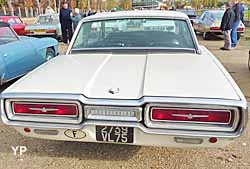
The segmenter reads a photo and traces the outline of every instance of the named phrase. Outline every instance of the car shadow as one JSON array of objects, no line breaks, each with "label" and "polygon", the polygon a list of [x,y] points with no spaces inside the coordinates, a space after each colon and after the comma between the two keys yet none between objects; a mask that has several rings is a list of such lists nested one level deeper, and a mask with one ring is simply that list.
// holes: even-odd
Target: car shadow
[{"label": "car shadow", "polygon": [[80,160],[87,160],[91,159],[96,160],[121,161],[126,161],[132,158],[140,150],[140,146],[116,144],[112,144],[102,143],[104,144],[81,142],[73,142],[59,141],[47,140],[25,137],[17,132],[12,128],[5,126],[0,123],[0,153],[5,153],[10,154],[14,153],[11,147],[22,146],[26,146],[27,150],[25,154],[27,156],[36,156],[57,157],[72,158],[76,158]]}]

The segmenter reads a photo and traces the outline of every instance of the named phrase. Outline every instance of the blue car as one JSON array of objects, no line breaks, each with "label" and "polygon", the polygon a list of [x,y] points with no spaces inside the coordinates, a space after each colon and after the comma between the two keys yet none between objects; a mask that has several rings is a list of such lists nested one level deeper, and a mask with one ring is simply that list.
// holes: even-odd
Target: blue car
[{"label": "blue car", "polygon": [[27,73],[42,64],[49,60],[58,55],[58,43],[55,39],[51,38],[42,38],[40,39],[31,37],[19,36],[13,30],[8,23],[0,22],[0,80],[0,85],[1,85],[11,80],[21,76]]}]

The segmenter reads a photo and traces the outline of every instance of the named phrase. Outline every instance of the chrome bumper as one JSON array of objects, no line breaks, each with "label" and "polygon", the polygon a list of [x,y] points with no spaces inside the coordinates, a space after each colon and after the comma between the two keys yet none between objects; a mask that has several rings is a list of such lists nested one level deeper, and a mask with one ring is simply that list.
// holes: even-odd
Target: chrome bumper
[{"label": "chrome bumper", "polygon": [[[69,128],[60,128],[54,129],[56,128],[42,127],[31,127],[31,132],[24,132],[24,127],[17,126],[13,127],[20,133],[25,136],[38,138],[43,139],[59,140],[66,141],[89,142],[106,143],[104,142],[100,142],[96,140],[96,130],[95,125],[115,126],[119,126],[134,127],[134,141],[131,145],[157,146],[176,147],[222,147],[228,144],[235,138],[239,136],[239,135],[223,133],[211,133],[207,132],[201,133],[197,133],[185,131],[170,131],[159,129],[152,129],[146,128],[141,124],[123,122],[125,123],[118,122],[96,121],[88,121],[79,129],[72,129],[84,133],[84,137],[78,139],[70,137],[65,134],[68,129],[73,130]],[[219,140],[215,143],[210,143],[209,140],[211,137],[215,137]],[[194,143],[190,143],[189,141],[194,141]],[[181,140],[187,140],[183,142]],[[110,143],[115,143],[113,142],[107,142]]]}]

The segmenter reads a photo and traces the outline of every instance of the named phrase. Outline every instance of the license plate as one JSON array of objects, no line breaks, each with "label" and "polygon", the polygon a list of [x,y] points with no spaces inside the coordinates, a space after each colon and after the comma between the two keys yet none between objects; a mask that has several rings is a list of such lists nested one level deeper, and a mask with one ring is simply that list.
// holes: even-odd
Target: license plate
[{"label": "license plate", "polygon": [[109,142],[124,143],[133,143],[134,132],[133,128],[129,127],[125,127],[111,126],[96,126],[96,140],[99,141]]},{"label": "license plate", "polygon": [[35,30],[35,33],[39,34],[44,33],[45,33],[45,30]]}]

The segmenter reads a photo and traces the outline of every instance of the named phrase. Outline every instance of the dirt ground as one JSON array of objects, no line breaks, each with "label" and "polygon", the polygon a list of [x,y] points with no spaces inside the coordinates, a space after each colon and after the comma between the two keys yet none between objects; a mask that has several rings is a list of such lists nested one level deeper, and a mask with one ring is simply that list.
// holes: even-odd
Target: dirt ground
[{"label": "dirt ground", "polygon": [[[210,149],[178,149],[162,147],[145,147],[121,145],[85,143],[69,142],[60,142],[23,137],[11,128],[0,123],[0,169],[53,169],[57,168],[64,169],[83,169],[87,168],[100,169],[115,169],[119,168],[123,169],[127,168],[144,169],[250,169],[250,126],[249,124],[243,136],[238,139],[228,146],[224,148]],[[236,81],[246,96],[250,101],[250,72],[247,67],[248,53],[250,46],[250,41],[242,38],[238,49],[229,51],[220,51],[219,48],[223,45],[223,41],[217,40],[204,41],[199,37],[200,43],[204,45],[212,51],[224,65]],[[14,155],[11,146],[27,146],[27,152],[22,155]],[[60,50],[62,54],[65,50],[65,46],[60,45]]]}]

